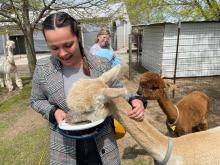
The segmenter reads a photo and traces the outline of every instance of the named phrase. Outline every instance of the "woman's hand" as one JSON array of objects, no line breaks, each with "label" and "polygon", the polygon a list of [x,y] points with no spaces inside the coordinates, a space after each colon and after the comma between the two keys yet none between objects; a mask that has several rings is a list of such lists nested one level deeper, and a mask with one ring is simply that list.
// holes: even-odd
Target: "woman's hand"
[{"label": "woman's hand", "polygon": [[132,100],[131,102],[133,109],[133,110],[128,113],[128,116],[133,119],[138,121],[142,121],[144,117],[144,109],[145,109],[143,104],[141,100],[137,99]]},{"label": "woman's hand", "polygon": [[54,116],[58,124],[65,119],[66,115],[66,114],[63,110],[59,109],[57,109],[54,114]]}]

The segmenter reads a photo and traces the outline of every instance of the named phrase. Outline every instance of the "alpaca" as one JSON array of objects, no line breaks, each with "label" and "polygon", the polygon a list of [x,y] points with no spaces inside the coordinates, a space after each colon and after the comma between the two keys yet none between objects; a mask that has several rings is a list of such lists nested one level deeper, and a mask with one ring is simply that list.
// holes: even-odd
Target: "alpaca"
[{"label": "alpaca", "polygon": [[9,92],[13,90],[13,86],[12,81],[10,75],[10,73],[14,73],[15,75],[15,82],[17,86],[21,89],[23,88],[22,80],[19,78],[17,70],[17,65],[16,67],[13,54],[13,50],[15,47],[15,43],[12,41],[10,40],[6,42],[6,46],[7,52],[6,56],[1,58],[0,61],[0,73],[2,77],[0,77],[0,86],[3,87],[4,87],[4,83],[3,79],[5,78],[5,84],[9,91]]},{"label": "alpaca", "polygon": [[[117,78],[120,72],[120,65],[116,66],[112,69],[106,72],[96,79],[81,79],[78,81],[74,83],[67,96],[67,104],[70,110],[67,114],[66,121],[67,123],[72,124],[83,122],[94,122],[99,120],[104,119],[112,114],[112,112],[108,110],[108,104],[110,99],[117,97],[125,95],[128,91],[124,88],[110,88],[105,84],[111,79],[109,78],[113,79]],[[91,106],[90,102],[94,102],[93,106],[92,104]],[[86,95],[84,92],[82,91],[86,91]]]},{"label": "alpaca", "polygon": [[161,108],[167,116],[167,120],[166,124],[169,132],[169,135],[174,137],[183,135],[189,133],[195,132],[208,129],[208,123],[209,101],[209,97],[204,93],[199,91],[195,91],[184,97],[174,105],[168,97],[164,89],[165,88],[165,84],[162,78],[157,73],[151,72],[146,72],[141,75],[139,87],[137,93],[144,96],[147,100],[157,100]]},{"label": "alpaca", "polygon": [[138,122],[129,118],[126,114],[133,109],[131,107],[122,97],[120,97],[113,99],[113,103],[111,109],[114,107],[120,118],[120,120],[127,131],[134,139],[140,146],[142,146],[145,151],[150,154],[158,164],[175,165],[208,165],[213,164],[211,165],[216,165],[220,164],[220,140],[219,142],[220,134],[220,126],[215,128],[204,131],[194,133],[185,135],[180,137],[173,138],[165,136],[149,123],[145,118],[142,122]]},{"label": "alpaca", "polygon": [[[219,156],[220,152],[220,143],[219,139],[220,135],[220,127],[218,127],[204,131],[199,132],[175,138],[171,138],[166,136],[161,133],[155,128],[145,119],[141,122],[138,122],[128,117],[127,113],[132,110],[131,106],[128,103],[123,97],[119,97],[108,100],[108,113],[117,113],[118,117],[132,137],[153,157],[155,161],[161,164],[174,165],[189,165],[193,164],[200,165],[220,164],[220,158]],[[79,94],[80,98],[81,98],[79,102],[76,101],[74,106],[79,107],[85,109],[90,109],[87,107],[97,107],[97,99],[97,93],[99,94],[98,98],[106,98],[106,93],[108,99],[111,89],[114,93],[116,91],[110,88],[106,92],[106,86],[103,93],[99,91],[103,91],[103,85],[100,85],[100,89],[96,88],[94,92],[88,93],[88,91],[93,91],[95,86],[99,83],[102,84],[102,81],[90,81],[88,79],[86,84],[84,81],[84,85],[79,88],[74,88],[75,92]],[[109,74],[106,72],[105,76],[109,76],[107,79],[109,80],[116,75],[112,74]],[[74,101],[73,96],[69,94],[66,98],[70,101]],[[68,103],[70,110],[71,110],[73,104]],[[102,110],[103,105],[98,105]],[[88,99],[87,95],[93,95]],[[107,78],[101,78],[102,80],[105,79],[105,83]],[[98,99],[98,104],[100,100],[105,100],[103,99]],[[95,83],[95,85],[90,85],[91,83]],[[79,80],[78,83],[83,82]],[[119,69],[117,66],[115,69]]]}]

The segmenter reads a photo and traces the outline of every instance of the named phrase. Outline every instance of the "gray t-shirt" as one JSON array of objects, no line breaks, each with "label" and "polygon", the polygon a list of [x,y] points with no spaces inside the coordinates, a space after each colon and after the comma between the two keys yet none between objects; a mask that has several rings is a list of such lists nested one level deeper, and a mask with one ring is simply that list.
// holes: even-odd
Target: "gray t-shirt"
[{"label": "gray t-shirt", "polygon": [[81,68],[75,68],[67,67],[63,67],[63,73],[64,85],[64,89],[65,95],[66,97],[69,90],[72,86],[73,83],[80,79],[89,79],[90,77],[84,74],[83,69]]}]

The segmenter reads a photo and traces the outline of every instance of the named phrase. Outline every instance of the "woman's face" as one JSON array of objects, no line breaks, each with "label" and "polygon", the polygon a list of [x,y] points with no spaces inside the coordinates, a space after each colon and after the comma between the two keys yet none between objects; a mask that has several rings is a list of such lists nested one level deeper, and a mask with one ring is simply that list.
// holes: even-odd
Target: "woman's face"
[{"label": "woman's face", "polygon": [[107,34],[103,34],[105,35],[99,35],[98,38],[98,42],[99,46],[103,48],[108,47],[110,38],[111,37]]},{"label": "woman's face", "polygon": [[64,66],[71,67],[77,67],[81,66],[82,56],[80,52],[78,40],[77,36],[72,34],[70,26],[65,26],[67,27],[57,28],[53,30],[46,30],[44,31],[45,35],[45,40],[46,38],[47,43],[52,55],[59,59]]}]

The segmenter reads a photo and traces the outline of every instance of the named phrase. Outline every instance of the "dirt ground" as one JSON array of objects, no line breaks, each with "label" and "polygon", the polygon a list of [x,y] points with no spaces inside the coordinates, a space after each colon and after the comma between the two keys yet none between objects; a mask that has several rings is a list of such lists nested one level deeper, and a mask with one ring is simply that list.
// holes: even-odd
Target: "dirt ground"
[{"label": "dirt ground", "polygon": [[[175,98],[171,100],[175,102],[188,93],[195,89],[201,89],[206,92],[210,96],[214,96],[214,98],[211,98],[211,110],[209,116],[209,123],[210,127],[220,126],[220,91],[217,87],[220,87],[220,83],[219,78],[215,81],[207,79],[206,82],[199,86],[194,87],[193,84],[194,79],[190,80],[183,80],[185,81],[178,80],[177,82],[178,88],[175,92]],[[122,164],[130,165],[137,164],[153,164],[152,158],[148,156],[148,153],[141,148],[131,137],[127,132],[124,138],[118,140],[118,143],[122,160]],[[166,117],[158,105],[156,101],[149,101],[148,107],[145,113],[151,124],[155,126],[155,127],[164,134],[168,133],[165,124]],[[125,86],[128,90],[132,92],[136,92],[138,85],[140,74],[147,70],[145,70],[139,66],[137,67],[135,63],[132,72],[132,79],[128,81],[128,74],[126,74],[122,81]],[[36,115],[35,112],[30,111],[24,115],[25,120],[30,118],[32,123],[33,127],[37,127],[37,123],[43,123],[38,120],[43,120],[40,115]],[[16,90],[12,92],[7,94],[0,92],[0,100],[2,101],[15,94],[16,94]],[[22,122],[18,123],[15,123],[17,127],[26,129]],[[25,65],[20,65],[20,69],[26,68]],[[216,89],[206,88],[208,83],[208,87],[216,87]],[[23,72],[20,74],[23,75],[27,73]],[[201,80],[196,79],[199,81]],[[169,81],[171,80],[166,80]]]},{"label": "dirt ground", "polygon": [[[214,128],[212,127],[220,126],[220,88],[219,90],[220,84],[220,77],[205,77],[201,78],[177,79],[175,87],[175,97],[173,97],[173,88],[167,90],[167,94],[174,104],[184,96],[195,90],[203,91],[209,96],[210,102],[210,110],[208,118],[209,124],[209,128]],[[167,136],[167,129],[165,124],[166,120],[166,116],[158,105],[157,101],[149,100],[148,103],[148,107],[145,113],[147,120],[161,132]],[[120,151],[121,149],[122,158],[125,158],[125,161],[131,157],[138,159],[140,157],[149,161],[149,158],[146,157],[147,153],[142,149],[138,147],[138,146],[129,135],[125,136],[126,140],[119,141]],[[132,80],[124,79],[123,80],[124,85],[132,92],[137,92],[139,80],[141,73],[147,71],[142,68],[133,64],[132,76]],[[172,84],[173,80],[165,79],[165,81]],[[122,155],[128,153],[126,157]]]}]

